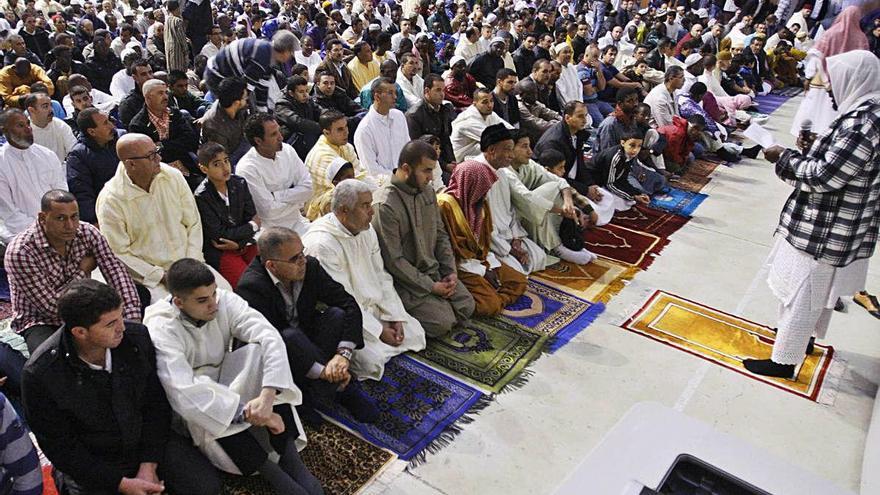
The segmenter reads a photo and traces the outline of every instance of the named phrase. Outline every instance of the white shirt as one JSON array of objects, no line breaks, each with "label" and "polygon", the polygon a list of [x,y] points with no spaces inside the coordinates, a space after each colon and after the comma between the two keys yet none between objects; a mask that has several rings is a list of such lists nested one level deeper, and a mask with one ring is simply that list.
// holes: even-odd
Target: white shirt
[{"label": "white shirt", "polygon": [[463,57],[468,65],[481,53],[479,43],[472,43],[465,37],[461,37],[455,49],[454,55]]},{"label": "white shirt", "polygon": [[302,51],[294,51],[294,57],[297,63],[304,65],[308,68],[310,80],[314,80],[315,70],[323,61],[317,51],[313,51],[311,55],[307,57],[303,55]]},{"label": "white shirt", "polygon": [[393,108],[384,116],[378,113],[373,105],[356,129],[354,136],[354,146],[358,152],[361,165],[367,170],[369,174],[378,180],[383,176],[389,176],[397,166],[398,158],[403,147],[410,139],[406,118],[403,112]]},{"label": "white shirt", "polygon": [[0,239],[7,243],[17,234],[23,231],[35,221],[40,210],[40,200],[47,191],[54,189],[68,190],[65,171],[55,153],[43,146],[35,144],[24,150],[16,148],[9,144],[0,147],[0,219],[6,226],[0,225]]},{"label": "white shirt", "polygon": [[556,87],[562,100],[559,102],[561,106],[570,101],[583,101],[583,84],[579,78],[576,66],[570,63],[564,67],[556,84]]},{"label": "white shirt", "polygon": [[76,144],[77,140],[69,125],[56,117],[52,117],[52,119],[45,128],[41,128],[32,121],[32,128],[35,143],[44,146],[54,152],[60,162],[63,162],[72,148]]},{"label": "white shirt", "polygon": [[666,87],[665,84],[660,84],[651,90],[645,98],[644,102],[650,106],[652,111],[652,125],[657,127],[672,124],[673,116],[678,114],[678,105],[673,96]]},{"label": "white shirt", "polygon": [[424,79],[416,73],[410,82],[399,68],[397,73],[396,82],[401,88],[410,109],[422,100],[424,92]]},{"label": "white shirt", "polygon": [[122,69],[113,75],[110,86],[110,92],[111,96],[120,99],[120,100],[130,93],[136,86],[134,79],[126,73],[126,69]]},{"label": "white shirt", "polygon": [[262,227],[281,226],[290,228],[302,235],[307,231],[309,221],[301,216],[301,210],[306,202],[310,200],[313,194],[311,175],[292,147],[285,142],[273,160],[264,157],[257,152],[256,148],[251,148],[237,164],[236,173],[246,179],[258,214],[262,221]]},{"label": "white shirt", "polygon": [[393,34],[391,39],[392,45],[392,51],[396,52],[400,46],[401,42],[404,38],[410,39],[412,35],[405,35],[400,32]]},{"label": "white shirt", "polygon": [[203,47],[200,52],[201,55],[205,55],[207,58],[211,58],[219,52],[220,48],[209,41]]},{"label": "white shirt", "polygon": [[[100,110],[108,113],[119,104],[120,99],[103,92],[93,87],[90,92],[92,99],[93,105]],[[69,115],[73,115],[75,109],[74,108],[70,94],[64,96],[62,103],[65,111]]]}]

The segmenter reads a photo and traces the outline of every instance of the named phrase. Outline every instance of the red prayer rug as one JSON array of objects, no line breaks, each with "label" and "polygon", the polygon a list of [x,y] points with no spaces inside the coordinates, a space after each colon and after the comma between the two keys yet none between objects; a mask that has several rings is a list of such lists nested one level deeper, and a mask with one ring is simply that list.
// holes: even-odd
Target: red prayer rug
[{"label": "red prayer rug", "polygon": [[668,237],[683,227],[689,220],[689,218],[653,208],[640,205],[636,205],[632,208],[625,211],[617,211],[611,221],[612,224],[634,230],[656,235],[662,237]]},{"label": "red prayer rug", "polygon": [[600,256],[638,267],[642,269],[647,269],[653,261],[655,256],[669,243],[669,239],[657,235],[616,225],[612,223],[601,227],[596,227],[585,231],[583,235],[586,249]]}]

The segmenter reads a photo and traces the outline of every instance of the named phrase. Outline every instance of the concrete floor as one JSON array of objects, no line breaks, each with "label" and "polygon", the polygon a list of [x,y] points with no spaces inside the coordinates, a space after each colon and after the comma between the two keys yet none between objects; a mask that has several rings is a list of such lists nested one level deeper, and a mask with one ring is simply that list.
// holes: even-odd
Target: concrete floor
[{"label": "concrete floor", "polygon": [[[827,478],[843,488],[858,492],[864,443],[880,375],[880,322],[848,300],[846,314],[834,314],[827,340],[848,363],[835,404],[827,406],[807,401],[614,326],[654,289],[661,289],[755,321],[773,325],[776,305],[765,283],[755,277],[768,253],[779,213],[790,188],[775,177],[772,165],[761,159],[740,162],[731,168],[720,166],[703,192],[710,196],[697,210],[694,219],[672,237],[672,242],[648,270],[639,274],[627,288],[610,302],[605,313],[567,346],[552,356],[545,356],[533,365],[534,375],[525,387],[502,395],[456,438],[454,442],[419,467],[401,473],[402,463],[369,486],[365,492],[390,495],[529,494],[551,493],[631,406],[642,401],[658,401]],[[787,132],[801,98],[797,96],[775,112],[766,125],[783,145],[793,146],[793,139]],[[880,292],[880,263],[874,262],[867,285],[874,294]]]}]

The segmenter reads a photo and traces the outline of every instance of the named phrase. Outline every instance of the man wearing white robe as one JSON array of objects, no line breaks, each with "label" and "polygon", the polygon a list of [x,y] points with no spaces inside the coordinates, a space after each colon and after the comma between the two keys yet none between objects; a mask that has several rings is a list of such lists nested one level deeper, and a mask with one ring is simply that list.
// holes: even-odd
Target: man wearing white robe
[{"label": "man wearing white robe", "polygon": [[[514,184],[508,175],[500,172],[511,165],[513,146],[513,136],[508,132],[504,141],[494,146],[481,146],[484,151],[473,160],[483,163],[494,170],[498,179],[489,190],[486,199],[490,207],[492,219],[492,227],[490,249],[502,262],[525,275],[544,269],[548,263],[548,256],[541,247],[528,237],[528,233],[520,223],[512,202]],[[505,132],[504,126],[492,126],[484,135],[493,132]]]},{"label": "man wearing white robe", "polygon": [[311,199],[313,192],[311,174],[290,144],[284,143],[280,128],[275,118],[266,114],[257,114],[250,117],[245,127],[245,134],[252,147],[237,164],[236,173],[246,179],[258,214],[262,221],[264,228],[278,226],[290,228],[302,236],[308,228],[309,221],[302,216],[301,212],[306,202]]},{"label": "man wearing white robe", "polygon": [[388,180],[395,169],[400,152],[409,139],[408,125],[404,113],[395,108],[397,96],[395,81],[379,77],[370,84],[374,100],[367,114],[359,124],[355,132],[353,141],[362,165],[367,171],[379,184],[384,184]]},{"label": "man wearing white robe", "polygon": [[509,128],[513,127],[494,112],[494,102],[490,89],[480,88],[474,92],[473,104],[462,112],[452,123],[451,141],[456,161],[461,162],[480,154],[480,140],[484,130],[490,126],[502,123]]},{"label": "man wearing white robe", "polygon": [[381,380],[385,363],[394,356],[407,351],[420,351],[426,347],[425,333],[420,323],[407,313],[395,289],[392,277],[385,269],[376,232],[370,224],[373,216],[372,189],[368,184],[353,178],[338,183],[334,190],[331,212],[312,223],[308,233],[302,239],[305,253],[318,259],[327,273],[357,300],[363,315],[364,348],[355,351],[351,363],[351,369],[358,378]]},{"label": "man wearing white robe", "polygon": [[[233,292],[217,288],[211,272],[204,263],[190,258],[185,258],[173,263],[168,272],[168,284],[172,297],[162,299],[148,308],[144,320],[156,350],[157,374],[172,408],[183,421],[194,442],[219,469],[234,474],[252,474],[255,466],[277,491],[279,471],[289,474],[286,466],[290,463],[301,464],[297,451],[305,447],[306,437],[294,407],[302,402],[301,392],[293,382],[285,345],[278,331],[259,313]],[[309,494],[322,493],[316,479],[305,470],[290,478]],[[268,457],[269,453],[258,440],[267,440],[281,457],[277,466]],[[259,446],[259,450],[228,448],[233,443],[237,445]],[[244,343],[242,347],[230,352],[234,340]]]}]

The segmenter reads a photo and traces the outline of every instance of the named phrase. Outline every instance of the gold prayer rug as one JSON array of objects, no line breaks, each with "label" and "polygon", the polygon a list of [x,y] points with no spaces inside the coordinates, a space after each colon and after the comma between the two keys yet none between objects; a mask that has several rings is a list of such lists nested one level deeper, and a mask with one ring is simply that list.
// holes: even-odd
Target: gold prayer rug
[{"label": "gold prayer rug", "polygon": [[697,193],[711,181],[710,175],[714,172],[718,165],[717,163],[713,163],[703,160],[697,160],[690,165],[682,175],[680,179],[670,182],[673,186],[686,191]]},{"label": "gold prayer rug", "polygon": [[750,374],[742,365],[743,359],[770,359],[775,336],[771,328],[720,311],[663,291],[654,292],[644,305],[621,325],[623,328],[696,356],[756,380],[816,402],[825,402],[818,399],[829,378],[828,374],[834,354],[834,347],[817,344],[812,355],[808,356],[799,370],[796,381]]},{"label": "gold prayer rug", "polygon": [[[307,428],[308,445],[300,454],[304,463],[315,477],[320,481],[325,494],[347,495],[356,493],[378,476],[390,462],[397,458],[393,453],[375,446],[340,427],[330,422],[326,422],[318,429]],[[270,485],[259,476],[250,476],[246,477],[224,474],[224,485],[220,495],[275,495]]]},{"label": "gold prayer rug", "polygon": [[559,289],[591,302],[607,303],[625,287],[627,282],[633,278],[640,270],[636,267],[622,264],[606,258],[599,258],[585,266],[562,261],[532,275],[543,283]]}]

